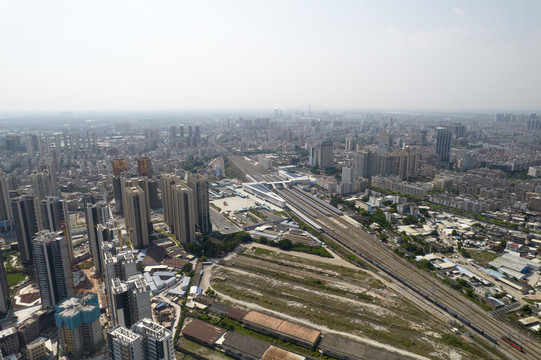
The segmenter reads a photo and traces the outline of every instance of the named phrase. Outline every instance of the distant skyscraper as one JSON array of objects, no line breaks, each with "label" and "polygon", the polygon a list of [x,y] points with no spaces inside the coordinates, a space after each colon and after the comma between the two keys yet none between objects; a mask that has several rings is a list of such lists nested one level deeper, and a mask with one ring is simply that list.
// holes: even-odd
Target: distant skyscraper
[{"label": "distant skyscraper", "polygon": [[181,183],[181,178],[173,174],[162,174],[160,177],[161,184],[162,200],[162,205],[164,216],[164,221],[170,229],[173,234],[174,232],[174,217],[173,196],[172,192],[173,186]]},{"label": "distant skyscraper", "polygon": [[210,217],[209,203],[208,180],[206,177],[198,174],[191,174],[188,178],[188,185],[190,189],[192,189],[194,196],[194,218],[197,228],[201,234],[207,234],[212,231],[212,227]]},{"label": "distant skyscraper", "polygon": [[105,201],[98,201],[97,203],[91,204],[87,204],[85,208],[85,215],[88,235],[89,245],[95,268],[96,274],[101,274],[103,269],[101,253],[103,236],[100,236],[99,232],[103,232],[104,229],[98,229],[100,223],[103,227],[110,219],[110,213],[108,205]]},{"label": "distant skyscraper", "polygon": [[34,194],[39,201],[43,200],[48,196],[55,196],[51,191],[49,183],[49,174],[47,170],[40,172],[34,170],[31,175],[32,190],[34,190]]},{"label": "distant skyscraper", "polygon": [[176,126],[170,126],[169,129],[169,137],[172,139],[176,138]]},{"label": "distant skyscraper", "polygon": [[50,196],[40,202],[40,209],[42,226],[41,229],[54,232],[63,231],[68,238],[69,253],[73,260],[74,255],[73,251],[72,242],[71,225],[66,201],[58,197]]},{"label": "distant skyscraper", "polygon": [[185,127],[184,125],[180,125],[179,130],[179,134],[180,138],[184,138],[185,134]]},{"label": "distant skyscraper", "polygon": [[342,166],[342,182],[345,183],[349,184],[353,183],[354,179],[354,169],[351,167],[344,166],[343,168]]},{"label": "distant skyscraper", "polygon": [[195,242],[195,230],[194,226],[195,222],[194,205],[194,197],[193,190],[184,184],[182,185],[176,185],[172,188],[174,219],[173,217],[174,227],[174,234],[177,240],[183,245],[189,242]]},{"label": "distant skyscraper", "polygon": [[347,136],[349,137],[346,137],[346,143],[345,150],[349,152],[353,152],[356,150],[355,147],[355,138],[351,136]]},{"label": "distant skyscraper", "polygon": [[421,131],[420,135],[421,134],[420,138],[421,140],[421,144],[422,146],[426,146],[427,144],[427,131],[425,130],[421,130]]},{"label": "distant skyscraper", "polygon": [[137,159],[138,165],[138,176],[145,176],[149,178],[152,178],[152,168],[151,159],[147,157],[141,157]]},{"label": "distant skyscraper", "polygon": [[436,154],[440,155],[442,167],[447,168],[449,167],[450,155],[451,142],[452,134],[449,128],[442,127],[438,127],[437,131],[436,148]]},{"label": "distant skyscraper", "polygon": [[139,186],[125,188],[123,195],[124,201],[124,214],[126,229],[134,247],[140,249],[149,245],[149,236],[148,225],[150,217],[149,212],[149,208],[146,199],[146,195]]},{"label": "distant skyscraper", "polygon": [[10,190],[8,182],[8,176],[0,170],[0,221],[7,221],[10,225],[13,221],[13,215],[11,207],[10,200],[9,192]]},{"label": "distant skyscraper", "polygon": [[122,173],[127,171],[127,163],[126,159],[113,159],[112,162],[113,172],[113,176],[117,177],[118,176]]},{"label": "distant skyscraper", "polygon": [[331,143],[325,143],[325,142],[320,144],[319,149],[319,162],[318,164],[320,168],[325,168],[332,167],[334,164],[334,159],[333,144]]},{"label": "distant skyscraper", "polygon": [[68,250],[67,240],[62,232],[52,232],[45,230],[37,233],[33,243],[34,260],[41,300],[42,308],[46,310],[50,310],[54,309],[56,304],[74,294],[72,271],[70,265],[70,257]]},{"label": "distant skyscraper", "polygon": [[55,319],[56,325],[60,331],[62,346],[64,352],[70,359],[75,358],[76,359],[81,357],[85,351],[94,352],[100,349],[104,343],[103,331],[100,322],[100,311],[97,293],[87,293],[81,297],[77,296],[72,296],[59,303],[56,307]]},{"label": "distant skyscraper", "polygon": [[12,211],[14,218],[14,224],[17,236],[18,246],[21,257],[21,262],[27,265],[32,264],[33,260],[32,241],[35,234],[39,231],[35,205],[35,200],[34,196],[24,194],[20,194],[22,195],[11,198]]},{"label": "distant skyscraper", "polygon": [[9,307],[10,292],[9,287],[7,282],[7,278],[4,264],[4,260],[0,252],[0,313],[5,313],[8,311]]},{"label": "distant skyscraper", "polygon": [[319,162],[319,147],[315,146],[310,146],[309,149],[309,165],[313,167],[317,167]]},{"label": "distant skyscraper", "polygon": [[52,197],[58,195],[57,173],[57,169],[55,161],[51,158],[45,159],[40,160],[39,164],[39,168],[41,172],[47,174],[48,177],[49,193]]}]

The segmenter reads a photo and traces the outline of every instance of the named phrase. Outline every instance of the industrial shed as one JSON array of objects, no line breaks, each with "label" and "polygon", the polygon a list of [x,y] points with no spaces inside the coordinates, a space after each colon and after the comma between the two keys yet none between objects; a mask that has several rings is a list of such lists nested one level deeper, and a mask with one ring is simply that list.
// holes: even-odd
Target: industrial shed
[{"label": "industrial shed", "polygon": [[321,335],[319,331],[315,330],[299,325],[287,321],[283,321],[281,325],[277,328],[277,335],[282,338],[289,341],[293,342],[306,347],[310,348],[314,348]]},{"label": "industrial shed", "polygon": [[254,311],[250,311],[242,320],[242,321],[246,326],[258,331],[265,333],[274,334],[279,326],[283,321],[283,320]]},{"label": "industrial shed", "polygon": [[234,332],[228,331],[216,344],[221,346],[227,354],[242,360],[260,360],[271,345],[268,343],[249,336]]},{"label": "industrial shed", "polygon": [[250,311],[242,320],[243,324],[248,327],[260,332],[275,335],[285,340],[296,343],[299,345],[311,348],[315,347],[316,344],[319,339],[321,334],[319,331],[315,330],[270,316],[254,311]]},{"label": "industrial shed", "polygon": [[406,356],[392,353],[386,350],[373,347],[360,343],[346,337],[335,334],[327,334],[321,341],[318,348],[326,355],[339,359],[350,360],[364,360],[368,359],[389,360],[393,360],[410,359]]},{"label": "industrial shed", "polygon": [[236,308],[231,308],[226,314],[228,318],[239,321],[240,320],[244,318],[248,313],[248,311],[243,310]]},{"label": "industrial shed", "polygon": [[209,346],[213,346],[218,339],[227,331],[222,328],[206,322],[202,321],[198,319],[192,319],[182,330],[183,336],[190,340]]},{"label": "industrial shed", "polygon": [[305,357],[273,346],[271,346],[265,353],[261,359],[262,360],[303,360],[307,359]]},{"label": "industrial shed", "polygon": [[219,302],[215,302],[210,306],[209,311],[212,313],[220,315],[227,315],[227,314],[232,308],[229,306]]}]

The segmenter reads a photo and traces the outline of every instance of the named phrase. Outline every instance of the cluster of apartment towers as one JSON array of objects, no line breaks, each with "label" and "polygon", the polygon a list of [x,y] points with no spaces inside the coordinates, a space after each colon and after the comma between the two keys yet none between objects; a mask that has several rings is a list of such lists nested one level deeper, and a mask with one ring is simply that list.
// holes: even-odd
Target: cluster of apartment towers
[{"label": "cluster of apartment towers", "polygon": [[[177,240],[182,244],[196,240],[196,233],[207,234],[212,231],[209,212],[208,179],[202,175],[190,174],[183,179],[175,174],[161,174],[162,206],[159,205],[156,182],[152,177],[152,167],[150,158],[138,158],[138,177],[130,177],[127,173],[127,161],[123,159],[113,159],[113,188],[115,196],[115,211],[124,215],[126,232],[123,239],[120,229],[113,216],[113,210],[109,207],[106,194],[83,194],[83,203],[91,255],[93,259],[96,274],[104,279],[105,296],[101,300],[106,303],[114,327],[108,333],[108,346],[114,360],[128,351],[134,355],[129,359],[174,359],[173,345],[170,331],[151,321],[150,290],[143,275],[137,271],[134,254],[127,244],[128,238],[134,248],[141,249],[149,246],[149,235],[153,230],[150,214],[151,204],[156,208],[163,207],[164,220]],[[55,311],[56,325],[60,330],[64,352],[72,357],[78,358],[85,351],[94,351],[103,345],[102,329],[99,321],[100,313],[97,295],[92,293],[79,297],[74,295],[73,265],[75,261],[71,235],[71,225],[66,200],[59,196],[56,181],[56,169],[51,161],[45,160],[40,163],[40,170],[32,173],[32,186],[14,189],[11,177],[0,172],[0,209],[13,219],[22,263],[27,267],[33,267],[38,283],[43,310]],[[3,259],[0,259],[0,313],[9,310],[9,288],[7,284]]]}]

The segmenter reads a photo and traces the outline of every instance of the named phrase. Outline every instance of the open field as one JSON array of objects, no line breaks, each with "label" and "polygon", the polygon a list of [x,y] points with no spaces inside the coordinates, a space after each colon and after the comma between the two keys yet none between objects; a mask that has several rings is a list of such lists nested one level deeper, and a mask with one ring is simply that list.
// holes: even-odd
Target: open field
[{"label": "open field", "polygon": [[366,272],[350,267],[341,266],[259,248],[249,248],[224,266],[214,267],[210,286],[227,300],[246,306],[250,304],[283,314],[284,318],[297,319],[307,325],[317,328],[323,332],[336,331],[379,342],[431,358],[440,359],[461,359],[484,358],[481,349],[450,333],[450,326],[439,322],[406,300],[398,296],[381,282]]},{"label": "open field", "polygon": [[465,250],[473,260],[474,260],[478,263],[483,266],[487,266],[490,262],[497,258],[501,256],[501,254],[495,253],[490,251],[472,250],[469,249]]}]

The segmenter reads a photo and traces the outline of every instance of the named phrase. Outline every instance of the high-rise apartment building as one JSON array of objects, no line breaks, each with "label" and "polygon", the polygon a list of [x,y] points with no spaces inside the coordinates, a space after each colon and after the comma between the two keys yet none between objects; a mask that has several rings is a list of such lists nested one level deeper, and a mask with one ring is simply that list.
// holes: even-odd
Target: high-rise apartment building
[{"label": "high-rise apartment building", "polygon": [[195,231],[194,196],[193,191],[185,184],[173,186],[172,190],[173,202],[173,224],[174,234],[177,240],[183,245],[189,242],[195,242]]},{"label": "high-rise apartment building", "polygon": [[352,136],[348,136],[347,135],[346,140],[345,150],[349,152],[353,152],[356,150],[355,145],[355,138]]},{"label": "high-rise apartment building", "polygon": [[11,207],[10,200],[9,192],[10,190],[8,182],[8,176],[0,170],[0,221],[8,222],[10,225],[13,221],[13,215]]},{"label": "high-rise apartment building", "polygon": [[173,197],[172,190],[174,186],[181,183],[181,179],[177,175],[171,174],[162,174],[160,177],[162,197],[162,205],[164,217],[164,221],[169,227],[172,233],[174,231],[174,216]]},{"label": "high-rise apartment building", "polygon": [[67,228],[69,225],[69,213],[67,208],[67,204],[65,200],[58,197],[49,196],[44,199],[40,202],[41,213],[42,229],[45,230],[53,231],[53,232],[62,230],[64,224]]},{"label": "high-rise apartment building", "polygon": [[103,269],[102,258],[101,254],[102,250],[103,233],[107,231],[104,224],[106,224],[111,218],[109,207],[105,201],[99,201],[93,204],[87,204],[85,208],[85,214],[87,229],[90,250],[94,263],[96,274],[101,274]]},{"label": "high-rise apartment building", "polygon": [[68,250],[72,260],[74,255],[73,251],[72,240],[71,227],[68,208],[67,207],[67,202],[62,198],[50,196],[40,202],[40,207],[42,230],[47,230],[54,232],[62,231],[68,240]]},{"label": "high-rise apartment building", "polygon": [[450,153],[452,134],[450,129],[445,127],[438,127],[437,129],[436,150],[436,154],[440,155],[441,159],[441,166],[445,168],[449,168],[450,157]]},{"label": "high-rise apartment building", "polygon": [[31,180],[32,188],[37,199],[40,201],[44,199],[48,196],[52,196],[54,195],[51,191],[49,183],[49,175],[48,170],[44,170],[40,172],[34,170],[31,175]]},{"label": "high-rise apartment building", "polygon": [[164,327],[154,322],[148,318],[143,318],[131,327],[131,331],[143,337],[143,346],[146,360],[175,360],[175,353],[172,333]]},{"label": "high-rise apartment building", "polygon": [[26,265],[32,264],[33,260],[32,241],[35,234],[39,231],[34,196],[26,194],[21,194],[10,199],[14,221],[15,230],[17,235],[18,246],[21,257],[21,262]]},{"label": "high-rise apartment building", "polygon": [[103,331],[100,322],[100,311],[97,293],[88,293],[80,297],[78,296],[71,296],[60,303],[56,306],[55,321],[57,327],[60,331],[62,347],[65,354],[72,358],[81,358],[84,352],[94,352],[100,349],[104,343]]},{"label": "high-rise apartment building", "polygon": [[124,203],[124,215],[127,232],[132,243],[135,248],[140,249],[149,245],[149,232],[148,225],[150,218],[150,213],[145,194],[141,188],[137,186],[126,187],[123,193]]},{"label": "high-rise apartment building", "polygon": [[114,159],[112,160],[113,176],[117,177],[118,176],[122,173],[127,171],[127,163],[126,159]]},{"label": "high-rise apartment building", "polygon": [[321,168],[325,168],[332,167],[334,163],[334,157],[333,144],[328,142],[322,142],[319,147],[319,159],[318,166]]},{"label": "high-rise apartment building", "polygon": [[4,260],[0,252],[0,313],[5,313],[9,310],[10,290],[7,281],[7,277],[5,268],[4,264]]},{"label": "high-rise apartment building", "polygon": [[141,157],[137,159],[138,167],[138,176],[142,177],[143,176],[147,176],[145,177],[151,178],[153,174],[152,172],[152,168],[151,159],[147,157]]},{"label": "high-rise apartment building", "polygon": [[212,226],[210,216],[209,198],[208,185],[208,181],[207,177],[197,174],[191,174],[188,178],[188,187],[193,191],[194,203],[194,218],[196,227],[201,234],[209,234],[212,230]]},{"label": "high-rise apartment building", "polygon": [[152,318],[150,303],[150,290],[143,275],[139,273],[130,276],[128,280],[123,281],[119,278],[110,279],[110,296],[108,297],[110,314],[114,324],[130,327],[138,321],[144,318]]},{"label": "high-rise apartment building", "polygon": [[107,342],[110,355],[112,360],[145,360],[145,353],[143,345],[143,337],[120,325],[117,325],[107,332]]},{"label": "high-rise apartment building", "polygon": [[58,194],[57,171],[57,167],[55,161],[51,158],[46,159],[41,159],[39,163],[39,169],[42,173],[47,174],[48,180],[49,190],[49,194],[53,196],[59,195]]},{"label": "high-rise apartment building", "polygon": [[69,296],[74,294],[73,278],[68,247],[67,240],[62,232],[52,232],[44,230],[37,233],[33,243],[33,248],[35,268],[41,300],[42,308],[48,310],[54,309],[55,305]]}]

